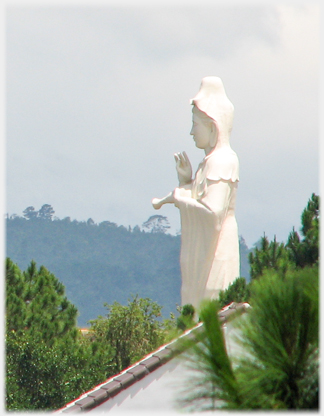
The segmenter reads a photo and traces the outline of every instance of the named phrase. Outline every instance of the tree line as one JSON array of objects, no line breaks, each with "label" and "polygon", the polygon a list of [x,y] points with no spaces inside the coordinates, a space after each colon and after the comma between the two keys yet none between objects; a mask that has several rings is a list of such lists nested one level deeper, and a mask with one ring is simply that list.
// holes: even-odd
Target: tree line
[{"label": "tree line", "polygon": [[[127,227],[108,221],[97,224],[90,218],[86,221],[72,220],[68,217],[59,220],[55,215],[54,209],[46,203],[39,210],[29,207],[24,210],[23,216],[11,215],[6,217],[6,245],[7,255],[24,271],[33,259],[38,265],[44,265],[64,284],[68,297],[78,309],[78,324],[83,327],[88,325],[88,321],[104,313],[104,303],[112,303],[116,301],[122,304],[126,303],[130,295],[136,294],[143,298],[149,298],[163,306],[162,315],[167,318],[171,312],[175,312],[176,306],[180,301],[181,274],[179,260],[180,256],[181,236],[168,234],[169,227],[167,217],[153,215],[141,226]],[[241,275],[249,280],[248,248],[242,237],[240,243],[241,265]]]}]

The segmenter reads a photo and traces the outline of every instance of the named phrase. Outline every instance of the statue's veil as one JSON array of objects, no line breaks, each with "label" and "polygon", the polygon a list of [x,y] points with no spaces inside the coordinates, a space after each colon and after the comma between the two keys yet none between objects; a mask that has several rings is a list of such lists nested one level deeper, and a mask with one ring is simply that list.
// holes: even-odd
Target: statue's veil
[{"label": "statue's veil", "polygon": [[215,76],[207,76],[202,79],[200,90],[194,98],[190,100],[190,103],[196,106],[201,111],[216,122],[218,129],[220,133],[228,133],[223,136],[227,138],[232,129],[234,112],[234,106],[228,98],[225,91],[223,84],[220,78]]}]

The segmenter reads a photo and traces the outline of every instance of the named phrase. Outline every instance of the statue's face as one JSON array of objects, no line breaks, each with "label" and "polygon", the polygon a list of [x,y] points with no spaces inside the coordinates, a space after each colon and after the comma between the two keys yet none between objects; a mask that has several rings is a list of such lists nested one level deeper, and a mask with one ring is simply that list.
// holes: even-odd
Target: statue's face
[{"label": "statue's face", "polygon": [[204,123],[198,115],[194,112],[193,113],[193,123],[192,128],[190,134],[192,135],[195,142],[197,148],[207,150],[210,148],[211,132],[211,126],[206,123]]}]

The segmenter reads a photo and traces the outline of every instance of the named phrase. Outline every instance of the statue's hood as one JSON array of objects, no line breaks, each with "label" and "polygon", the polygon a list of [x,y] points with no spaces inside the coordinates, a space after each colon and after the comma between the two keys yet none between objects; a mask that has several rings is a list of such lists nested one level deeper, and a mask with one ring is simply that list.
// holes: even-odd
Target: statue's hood
[{"label": "statue's hood", "polygon": [[197,108],[215,121],[220,132],[229,133],[232,129],[234,110],[234,106],[228,98],[225,92],[223,84],[220,78],[215,76],[207,76],[202,79],[200,90],[194,98],[190,100],[190,103],[195,105]]}]

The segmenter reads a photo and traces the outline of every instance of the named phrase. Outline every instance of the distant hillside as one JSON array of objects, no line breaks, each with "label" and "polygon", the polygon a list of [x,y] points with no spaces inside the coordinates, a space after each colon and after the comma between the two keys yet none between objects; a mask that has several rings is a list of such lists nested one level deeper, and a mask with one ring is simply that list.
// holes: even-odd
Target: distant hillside
[{"label": "distant hillside", "polygon": [[[24,217],[12,216],[6,219],[7,255],[24,271],[33,259],[39,266],[43,265],[57,277],[65,286],[68,299],[76,305],[79,311],[78,326],[86,326],[88,321],[106,313],[104,303],[110,304],[116,301],[124,305],[132,294],[150,298],[163,306],[163,316],[168,317],[170,312],[176,312],[176,304],[180,304],[180,294],[181,278],[179,261],[180,251],[180,237],[167,234],[168,225],[167,218],[160,216],[154,216],[143,224],[144,232],[138,225],[132,229],[106,221],[96,225],[90,218],[87,222],[71,221],[69,217],[64,219],[52,218],[54,210],[46,204],[47,209],[40,215],[32,209],[25,209]],[[247,257],[249,250],[242,237],[240,241],[241,261],[241,275],[249,279],[249,267]]]}]

